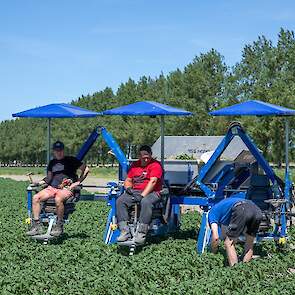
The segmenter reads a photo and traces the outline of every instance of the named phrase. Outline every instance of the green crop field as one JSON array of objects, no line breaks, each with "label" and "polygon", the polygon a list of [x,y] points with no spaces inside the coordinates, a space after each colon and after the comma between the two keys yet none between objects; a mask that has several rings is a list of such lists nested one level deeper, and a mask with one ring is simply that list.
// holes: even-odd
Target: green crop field
[{"label": "green crop field", "polygon": [[[169,238],[156,239],[153,244],[149,244],[133,257],[129,257],[116,246],[107,246],[103,243],[102,238],[108,209],[104,202],[79,202],[76,211],[71,216],[70,223],[65,226],[65,234],[63,238],[47,246],[30,240],[24,234],[27,227],[24,221],[26,217],[25,196],[25,190],[27,183],[0,179],[0,294],[31,295],[50,294],[54,295],[69,294],[73,295],[84,294],[88,295],[115,294],[203,294],[294,294],[295,286],[295,276],[290,269],[295,269],[295,252],[287,249],[282,253],[277,252],[271,243],[258,246],[254,251],[262,256],[248,264],[240,264],[232,268],[226,267],[226,259],[222,250],[216,255],[209,253],[199,256],[195,249],[195,240],[200,218],[195,214],[186,214],[183,218],[182,231]],[[294,242],[291,237],[290,243]]]}]

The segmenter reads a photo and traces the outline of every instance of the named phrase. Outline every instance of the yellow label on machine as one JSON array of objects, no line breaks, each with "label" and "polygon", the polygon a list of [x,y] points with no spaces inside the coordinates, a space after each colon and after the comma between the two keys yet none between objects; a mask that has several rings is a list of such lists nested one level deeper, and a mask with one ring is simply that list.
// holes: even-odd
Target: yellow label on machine
[{"label": "yellow label on machine", "polygon": [[118,228],[117,224],[112,224],[111,222],[110,227],[112,231],[114,231]]}]

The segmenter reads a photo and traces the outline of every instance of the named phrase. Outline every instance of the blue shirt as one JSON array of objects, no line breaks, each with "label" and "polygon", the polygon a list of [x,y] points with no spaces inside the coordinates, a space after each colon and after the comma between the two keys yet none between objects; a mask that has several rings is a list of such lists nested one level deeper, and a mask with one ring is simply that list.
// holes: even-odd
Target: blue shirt
[{"label": "blue shirt", "polygon": [[233,206],[237,203],[241,201],[245,201],[245,199],[236,197],[230,197],[225,199],[224,199],[219,202],[212,207],[209,212],[208,216],[208,220],[209,224],[215,223],[225,225],[229,225],[231,217],[232,211]]}]

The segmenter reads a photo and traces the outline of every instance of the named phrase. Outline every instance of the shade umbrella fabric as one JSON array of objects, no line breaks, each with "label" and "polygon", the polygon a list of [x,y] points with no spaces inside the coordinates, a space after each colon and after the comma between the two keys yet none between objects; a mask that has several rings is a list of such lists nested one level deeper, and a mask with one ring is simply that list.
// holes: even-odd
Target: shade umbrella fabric
[{"label": "shade umbrella fabric", "polygon": [[13,117],[42,118],[48,118],[47,139],[47,164],[50,159],[50,150],[51,128],[51,119],[56,118],[86,118],[95,117],[101,114],[99,113],[82,108],[70,104],[60,103],[54,103],[56,104],[51,104],[39,107],[34,108],[24,111],[17,113],[12,114]]},{"label": "shade umbrella fabric", "polygon": [[164,168],[164,116],[188,116],[193,114],[185,110],[176,108],[160,103],[152,101],[140,101],[135,103],[115,108],[108,110],[102,112],[103,115],[108,115],[131,116],[160,116],[161,120],[161,163]]},{"label": "shade umbrella fabric", "polygon": [[276,105],[256,100],[250,100],[245,102],[244,102],[210,112],[209,114],[215,116],[270,116],[295,116],[295,110]]},{"label": "shade umbrella fabric", "polygon": [[209,114],[215,116],[282,116],[286,117],[285,124],[285,159],[286,171],[285,176],[286,184],[289,184],[290,181],[289,176],[289,123],[288,116],[295,116],[295,110],[280,106],[260,101],[256,100],[249,100],[244,102],[210,112]]}]

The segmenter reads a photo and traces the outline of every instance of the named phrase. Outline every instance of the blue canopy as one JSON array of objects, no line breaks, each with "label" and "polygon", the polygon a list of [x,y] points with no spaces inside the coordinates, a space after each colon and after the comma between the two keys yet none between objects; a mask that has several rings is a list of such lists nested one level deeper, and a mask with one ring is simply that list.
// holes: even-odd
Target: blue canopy
[{"label": "blue canopy", "polygon": [[69,118],[94,117],[100,115],[100,113],[95,112],[85,109],[69,104],[60,103],[58,104],[51,104],[27,110],[22,112],[16,113],[11,116],[16,117],[20,117],[41,118]]},{"label": "blue canopy", "polygon": [[167,105],[152,101],[142,101],[123,106],[108,110],[102,112],[103,115],[111,115],[132,116],[185,116],[192,115],[192,113],[184,110],[172,107]]},{"label": "blue canopy", "polygon": [[227,107],[208,113],[214,116],[239,116],[237,115],[244,116],[256,116],[290,116],[295,115],[295,110],[272,104],[260,101],[254,100],[251,100],[244,102]]}]

